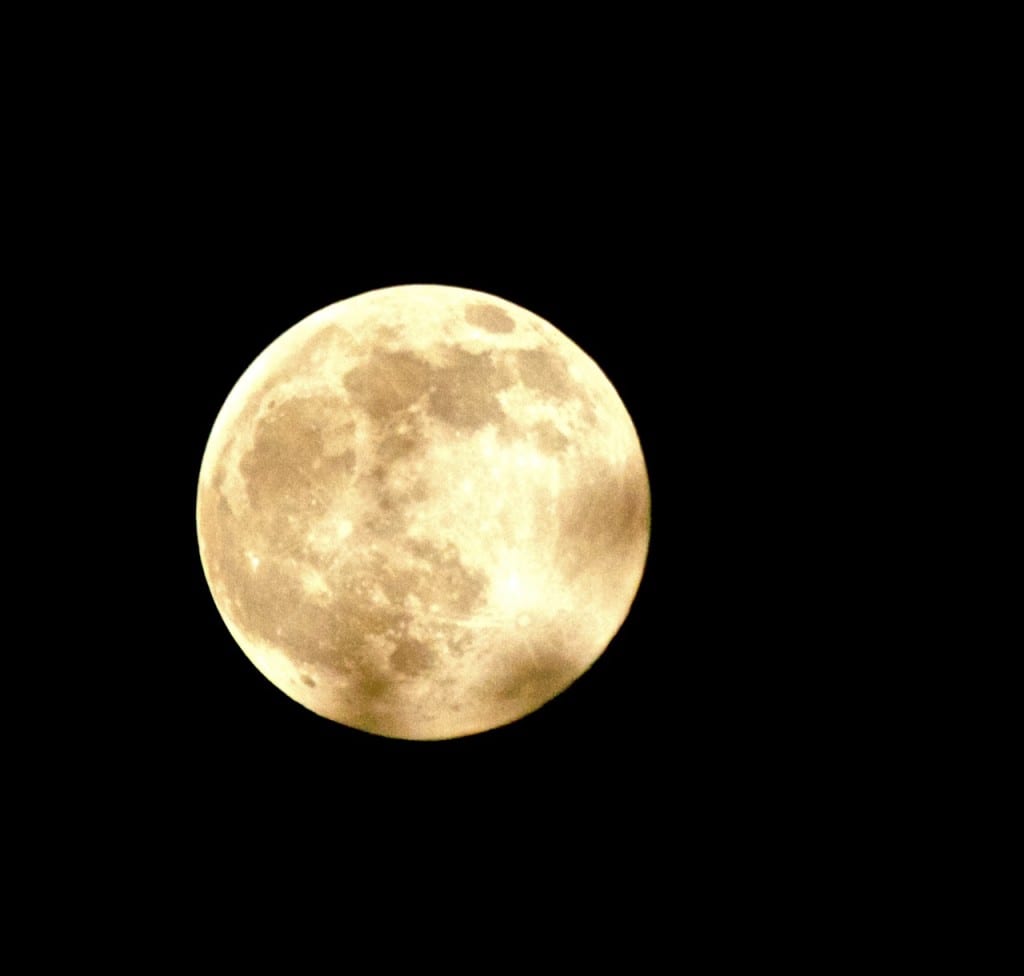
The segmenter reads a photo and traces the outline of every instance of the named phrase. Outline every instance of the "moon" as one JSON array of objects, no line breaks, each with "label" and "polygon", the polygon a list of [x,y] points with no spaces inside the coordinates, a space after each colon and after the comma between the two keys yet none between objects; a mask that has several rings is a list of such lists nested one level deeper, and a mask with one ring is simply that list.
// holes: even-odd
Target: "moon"
[{"label": "moon", "polygon": [[650,534],[650,488],[638,434],[615,388],[591,358],[549,322],[506,300],[478,291],[439,285],[404,285],[367,292],[321,309],[286,331],[259,355],[231,390],[212,427],[202,460],[197,493],[197,529],[201,564],[216,606],[233,638],[255,667],[284,694],[322,717],[375,735],[412,740],[441,740],[476,734],[516,721],[552,700],[591,667],[620,629],[634,601],[646,563]]}]

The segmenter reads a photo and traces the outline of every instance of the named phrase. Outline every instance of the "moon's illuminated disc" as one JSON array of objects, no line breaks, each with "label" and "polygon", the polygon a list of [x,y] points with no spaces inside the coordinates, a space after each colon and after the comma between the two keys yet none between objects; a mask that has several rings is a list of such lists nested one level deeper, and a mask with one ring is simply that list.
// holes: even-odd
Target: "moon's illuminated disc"
[{"label": "moon's illuminated disc", "polygon": [[649,483],[637,433],[616,391],[595,363],[556,328],[522,308],[489,294],[452,287],[416,285],[370,291],[320,310],[287,331],[261,353],[234,386],[215,421],[202,461],[196,505],[200,554],[213,598],[231,634],[256,667],[285,694],[324,717],[374,734],[409,739],[443,739],[473,734],[514,721],[554,698],[592,665],[621,627],[638,589],[649,545]]}]

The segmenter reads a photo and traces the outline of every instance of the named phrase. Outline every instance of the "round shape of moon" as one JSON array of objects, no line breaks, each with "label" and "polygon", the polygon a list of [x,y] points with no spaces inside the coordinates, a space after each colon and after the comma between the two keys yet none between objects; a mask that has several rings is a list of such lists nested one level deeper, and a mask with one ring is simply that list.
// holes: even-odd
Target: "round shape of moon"
[{"label": "round shape of moon", "polygon": [[201,464],[197,497],[197,530],[202,567],[217,607],[233,637],[260,672],[288,696],[325,718],[378,735],[407,739],[448,739],[477,733],[515,721],[554,698],[594,664],[624,622],[638,590],[650,541],[650,491],[637,431],[613,386],[595,363],[557,328],[513,303],[482,292],[439,285],[407,285],[368,292],[316,311],[272,342],[240,377],[215,420]]}]

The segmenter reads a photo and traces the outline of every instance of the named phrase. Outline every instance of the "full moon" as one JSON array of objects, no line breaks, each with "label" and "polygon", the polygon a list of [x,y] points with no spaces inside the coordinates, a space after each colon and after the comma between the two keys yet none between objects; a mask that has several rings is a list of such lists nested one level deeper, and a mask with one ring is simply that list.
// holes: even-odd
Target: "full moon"
[{"label": "full moon", "polygon": [[273,341],[239,378],[215,419],[201,464],[197,496],[197,528],[201,562],[214,602],[234,640],[259,671],[290,698],[327,719],[376,735],[413,740],[448,739],[480,733],[518,720],[556,697],[594,664],[623,624],[636,595],[648,554],[651,492],[637,432],[613,385],[590,357],[551,324],[514,303],[481,292],[439,285],[407,285],[368,292],[316,311]]}]

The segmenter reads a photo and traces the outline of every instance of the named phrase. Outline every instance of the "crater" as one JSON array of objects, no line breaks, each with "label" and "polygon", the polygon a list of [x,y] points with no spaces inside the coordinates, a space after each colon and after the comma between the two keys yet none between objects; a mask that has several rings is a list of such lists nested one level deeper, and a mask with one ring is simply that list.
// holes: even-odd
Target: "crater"
[{"label": "crater", "polygon": [[331,607],[310,600],[290,568],[279,559],[261,560],[258,573],[253,573],[243,546],[237,543],[237,534],[233,533],[224,550],[225,556],[215,567],[216,578],[226,597],[234,606],[234,620],[243,631],[260,640],[269,640],[297,660],[311,661],[332,655],[337,644],[337,622]]},{"label": "crater", "polygon": [[539,447],[544,451],[550,454],[554,454],[564,451],[570,444],[569,440],[551,421],[545,420],[535,425],[531,430]]},{"label": "crater", "polygon": [[383,676],[372,673],[364,673],[357,676],[352,683],[353,697],[362,702],[377,702],[391,697],[393,690],[392,681]]},{"label": "crater", "polygon": [[392,667],[400,673],[413,676],[421,674],[431,669],[436,660],[436,652],[423,642],[406,636],[399,641],[396,649],[390,656],[389,661]]},{"label": "crater", "polygon": [[515,330],[515,322],[510,315],[498,306],[487,303],[475,303],[467,306],[464,313],[466,321],[473,325],[477,326],[493,333],[507,333]]},{"label": "crater", "polygon": [[515,377],[504,361],[496,362],[490,352],[476,354],[457,348],[452,348],[447,351],[447,364],[436,372],[436,383],[430,393],[428,407],[430,414],[456,428],[464,430],[476,430],[492,423],[500,427],[508,420],[496,394],[507,388]]},{"label": "crater", "polygon": [[244,480],[249,503],[258,511],[276,509],[280,506],[309,508],[310,498],[316,499],[316,486],[330,478],[342,478],[351,474],[355,460],[354,453],[344,452],[337,456],[325,456],[325,440],[336,440],[338,428],[345,429],[347,422],[340,417],[342,402],[331,397],[314,396],[288,399],[258,422],[254,435],[254,446],[240,459],[239,470]]},{"label": "crater", "polygon": [[466,430],[477,430],[491,423],[500,424],[504,418],[504,411],[496,398],[477,399],[474,395],[461,394],[457,389],[449,388],[432,392],[430,400],[430,413],[454,427]]},{"label": "crater", "polygon": [[543,348],[521,350],[515,355],[520,379],[524,385],[553,399],[563,400],[574,393],[573,383],[565,362],[557,355]]},{"label": "crater", "polygon": [[520,700],[525,704],[535,707],[553,698],[570,685],[576,676],[576,670],[571,661],[566,658],[557,646],[547,648],[508,662],[505,671],[495,679],[492,691],[502,701]]},{"label": "crater", "polygon": [[421,421],[411,425],[411,429],[401,430],[390,430],[383,435],[376,447],[376,456],[380,463],[380,471],[385,473],[387,467],[396,461],[413,454],[422,447],[425,440]]},{"label": "crater", "polygon": [[425,540],[414,540],[408,542],[408,548],[414,556],[426,563],[425,571],[417,575],[417,584],[414,591],[426,606],[436,604],[448,612],[467,617],[484,604],[490,581],[484,573],[472,570],[464,565],[455,546],[451,544],[441,545]]},{"label": "crater", "polygon": [[365,364],[353,368],[343,377],[343,383],[353,402],[364,409],[373,419],[382,420],[406,410],[429,390],[436,368],[414,354],[404,351],[390,352],[374,348]]}]

